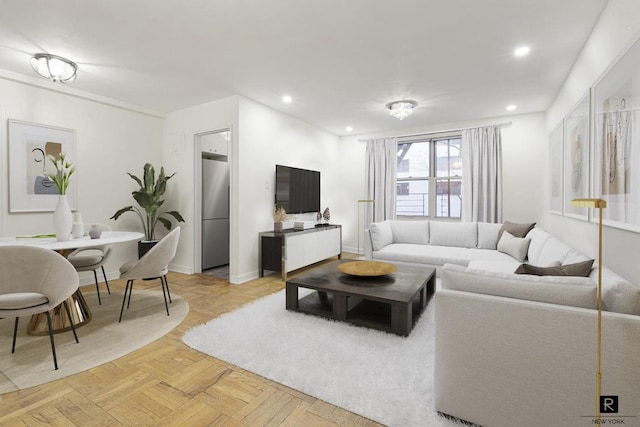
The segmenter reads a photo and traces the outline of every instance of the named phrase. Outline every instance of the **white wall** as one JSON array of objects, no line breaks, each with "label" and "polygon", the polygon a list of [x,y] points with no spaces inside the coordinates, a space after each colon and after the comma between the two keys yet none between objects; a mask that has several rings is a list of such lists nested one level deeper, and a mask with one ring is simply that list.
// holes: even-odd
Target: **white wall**
[{"label": "white wall", "polygon": [[[272,213],[274,202],[275,163],[321,171],[322,206],[331,206],[336,189],[333,161],[337,156],[338,138],[309,124],[242,97],[234,97],[193,107],[168,114],[165,125],[164,165],[169,172],[178,172],[172,180],[167,200],[178,208],[188,222],[183,227],[179,251],[172,265],[175,270],[190,273],[194,271],[195,242],[193,224],[195,213],[194,134],[209,130],[230,128],[232,136],[231,153],[231,219],[230,282],[239,283],[258,277],[258,232],[273,229]],[[332,211],[339,218],[340,208]]]},{"label": "white wall", "polygon": [[242,282],[257,277],[258,271],[258,232],[273,229],[272,213],[274,205],[275,164],[278,164],[321,171],[321,207],[330,207],[332,223],[340,223],[346,208],[338,203],[337,195],[341,193],[340,171],[336,163],[341,155],[337,137],[314,126],[242,97],[239,106],[239,142],[238,146],[239,170],[237,191],[239,204],[238,253],[238,264],[235,270],[235,282]]},{"label": "white wall", "polygon": [[[195,160],[200,158],[200,153],[195,150],[195,134],[214,130],[231,129],[231,182],[232,188],[237,180],[239,170],[237,153],[238,139],[238,96],[211,102],[180,110],[168,114],[164,124],[163,164],[167,173],[177,173],[168,184],[166,205],[179,210],[186,222],[181,225],[182,229],[178,251],[171,266],[173,270],[189,274],[194,273],[195,263],[195,245],[198,241],[194,237],[194,224],[198,217],[195,212],[196,200],[195,192],[197,167]],[[237,223],[234,219],[239,209],[236,195],[231,194],[231,226],[237,234]],[[237,248],[234,241],[231,241],[232,275],[237,274]]]},{"label": "white wall", "polygon": [[[350,214],[343,217],[343,247],[356,252],[358,245],[358,223],[357,200],[366,198],[364,193],[365,157],[365,143],[357,140],[399,135],[488,125],[512,121],[511,125],[502,128],[504,197],[503,214],[504,219],[513,222],[529,222],[538,221],[544,214],[543,202],[545,195],[541,183],[544,178],[542,165],[546,162],[547,137],[544,127],[544,113],[500,117],[484,120],[442,124],[425,127],[391,131],[382,133],[343,137],[339,140],[341,156],[338,161],[340,166],[341,193],[337,196],[339,203],[348,206]],[[359,246],[362,250],[362,235]],[[362,233],[363,224],[360,225]]]},{"label": "white wall", "polygon": [[[547,136],[584,94],[615,61],[627,50],[640,34],[640,3],[636,0],[613,0],[608,3],[565,82],[548,111],[546,118],[546,130]],[[637,283],[640,276],[640,265],[637,261],[637,255],[640,250],[640,234],[605,226],[603,231],[604,255],[603,264],[626,278]],[[545,213],[544,227],[568,243],[593,257],[597,257],[597,228],[595,224],[556,215]],[[548,192],[545,196],[545,207],[548,207]]]},{"label": "white wall", "polygon": [[[162,117],[154,116],[107,104],[102,101],[92,101],[90,93],[83,97],[45,89],[36,85],[0,78],[1,108],[0,171],[0,236],[9,236],[52,232],[52,212],[34,213],[9,213],[8,181],[10,172],[7,158],[8,148],[7,118],[77,130],[76,139],[77,172],[72,179],[76,180],[78,189],[77,206],[85,223],[98,222],[107,224],[116,229],[141,230],[140,225],[135,216],[127,214],[117,222],[108,219],[120,208],[132,204],[131,192],[136,186],[126,173],[140,174],[145,160],[159,164],[162,158]],[[118,277],[118,269],[122,263],[137,256],[135,243],[118,244],[105,268],[110,277]],[[82,273],[81,278],[83,283],[93,282],[93,277]]]}]

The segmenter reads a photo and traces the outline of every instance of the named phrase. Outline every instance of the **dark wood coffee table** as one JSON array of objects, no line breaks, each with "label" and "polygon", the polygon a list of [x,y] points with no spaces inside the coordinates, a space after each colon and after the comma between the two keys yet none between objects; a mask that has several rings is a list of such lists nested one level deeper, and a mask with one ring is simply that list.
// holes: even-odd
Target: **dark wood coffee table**
[{"label": "dark wood coffee table", "polygon": [[[350,260],[340,260],[329,263],[310,272],[291,279],[286,282],[286,309],[311,314],[390,332],[407,337],[420,314],[424,311],[435,289],[435,269],[428,267],[397,266],[398,272],[378,277],[360,277],[347,275],[337,270],[337,265]],[[309,288],[317,291],[299,299],[298,288]]]}]

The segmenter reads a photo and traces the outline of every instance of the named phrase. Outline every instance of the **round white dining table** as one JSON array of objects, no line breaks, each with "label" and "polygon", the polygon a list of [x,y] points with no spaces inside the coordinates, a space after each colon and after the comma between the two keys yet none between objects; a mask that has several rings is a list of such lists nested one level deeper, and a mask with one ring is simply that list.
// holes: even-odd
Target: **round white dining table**
[{"label": "round white dining table", "polygon": [[[143,240],[144,234],[139,232],[121,231],[104,231],[98,239],[92,239],[87,236],[63,241],[59,241],[54,237],[25,236],[5,237],[0,237],[0,246],[36,246],[56,251],[66,258],[75,250],[81,248],[88,248],[106,245]],[[70,308],[75,328],[81,327],[91,321],[92,313],[79,288],[67,301]],[[71,329],[68,319],[64,312],[61,304],[50,311],[54,333],[61,333]],[[48,328],[45,314],[41,313],[33,315],[27,328],[28,335],[48,335]]]}]

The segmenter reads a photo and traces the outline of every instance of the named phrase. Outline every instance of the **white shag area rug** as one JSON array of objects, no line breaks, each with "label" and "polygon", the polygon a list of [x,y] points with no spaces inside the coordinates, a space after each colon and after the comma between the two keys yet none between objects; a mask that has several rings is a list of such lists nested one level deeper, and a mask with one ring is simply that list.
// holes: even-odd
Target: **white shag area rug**
[{"label": "white shag area rug", "polygon": [[[408,338],[404,338],[391,334],[285,310],[285,293],[284,289],[189,330],[182,339],[186,344],[202,352],[388,426],[458,426],[456,422],[437,415],[433,407],[434,317],[434,305],[432,299]],[[300,288],[300,296],[304,296],[304,290]]]},{"label": "white shag area rug", "polygon": [[14,318],[0,320],[0,394],[19,390],[38,385],[90,369],[130,353],[160,338],[181,323],[189,312],[188,303],[178,295],[172,293],[172,302],[169,306],[170,316],[166,315],[162,291],[134,289],[129,310],[125,308],[122,323],[117,323],[122,303],[122,292],[101,292],[102,305],[98,304],[96,292],[82,292],[92,312],[92,320],[77,329],[79,343],[75,342],[71,331],[54,335],[59,370],[55,370],[52,357],[49,336],[31,336],[26,333],[29,317],[20,318],[15,353],[10,353],[13,334]]}]

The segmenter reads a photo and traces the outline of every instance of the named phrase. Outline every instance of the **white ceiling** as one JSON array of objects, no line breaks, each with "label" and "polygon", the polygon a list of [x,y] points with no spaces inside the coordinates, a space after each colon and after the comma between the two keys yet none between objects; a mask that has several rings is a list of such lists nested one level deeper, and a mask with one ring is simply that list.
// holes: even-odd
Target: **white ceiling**
[{"label": "white ceiling", "polygon": [[[33,77],[28,58],[40,51],[66,57],[79,64],[78,78],[71,87],[165,113],[232,95],[239,94],[296,117],[338,135],[346,135],[345,126],[354,126],[353,134],[504,116],[507,104],[517,104],[516,114],[547,110],[605,5],[607,0],[180,0],[0,0],[0,68]],[[384,104],[405,98],[420,102],[415,114],[401,122],[389,116]],[[531,54],[524,58],[513,57],[514,48],[523,44],[531,46]],[[287,106],[280,101],[284,93],[293,96],[293,102]]]}]

